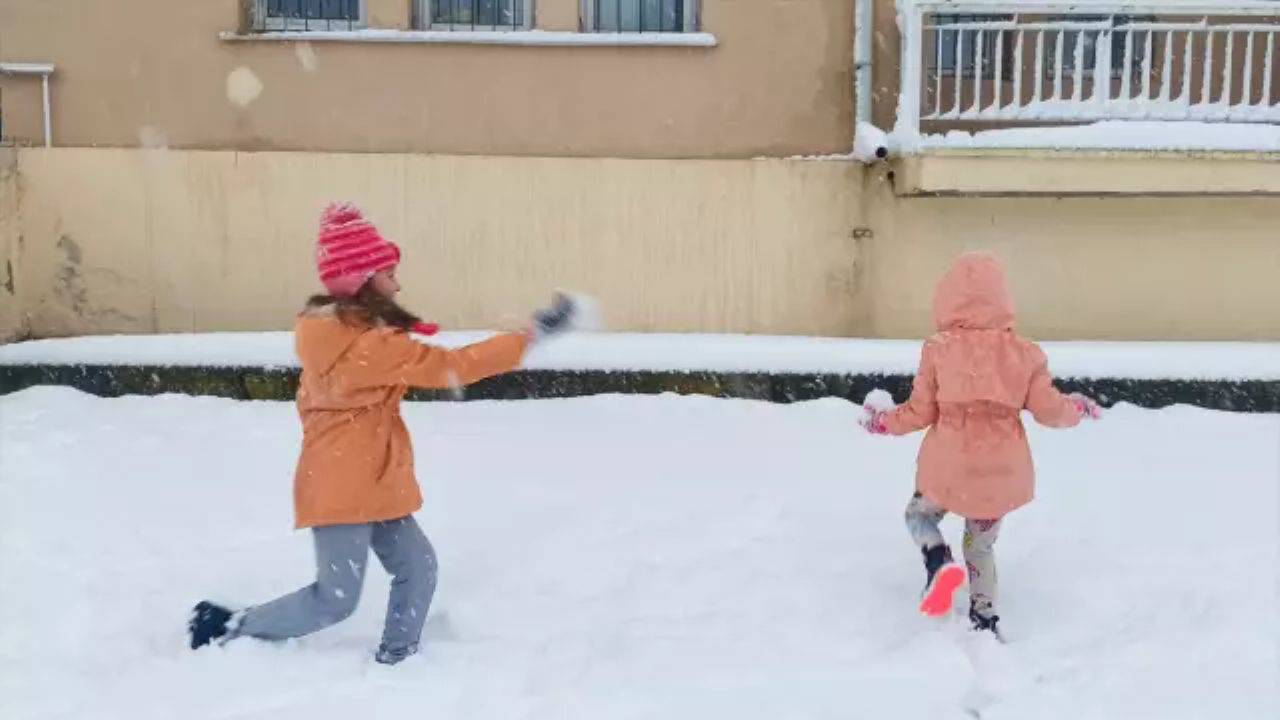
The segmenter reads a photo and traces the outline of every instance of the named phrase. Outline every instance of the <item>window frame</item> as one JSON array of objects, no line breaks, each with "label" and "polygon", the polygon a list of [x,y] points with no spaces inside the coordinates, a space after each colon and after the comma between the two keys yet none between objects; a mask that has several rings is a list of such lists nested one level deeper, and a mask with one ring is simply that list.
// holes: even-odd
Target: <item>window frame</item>
[{"label": "window frame", "polygon": [[515,27],[509,24],[493,25],[462,23],[433,23],[433,19],[435,4],[442,0],[414,0],[412,7],[413,15],[412,25],[415,29],[427,30],[467,32],[518,32],[534,30],[536,26],[535,20],[536,4],[535,0],[513,0],[513,4],[518,2],[524,6],[524,21]]},{"label": "window frame", "polygon": [[[681,34],[701,32],[701,15],[700,0],[681,0],[683,4],[684,27],[678,30],[668,31],[624,30],[600,29],[596,27],[595,8],[596,0],[580,0],[580,19],[583,32],[613,34],[625,32],[651,34],[664,33],[673,34],[677,33]],[[601,2],[612,2],[616,0],[597,0]]]},{"label": "window frame", "polygon": [[317,18],[313,19],[303,19],[273,16],[268,15],[269,0],[254,0],[251,7],[250,28],[252,32],[351,31],[368,29],[368,0],[356,0],[358,9],[358,18],[354,20]]},{"label": "window frame", "polygon": [[[927,54],[925,68],[934,77],[961,79],[972,79],[980,70],[982,79],[995,79],[995,61],[996,33],[1012,33],[1017,31],[1005,30],[994,31],[984,39],[983,68],[975,68],[977,55],[973,44],[965,45],[965,57],[960,58],[961,66],[956,68],[955,46],[961,33],[969,37],[977,36],[974,30],[945,30],[945,25],[987,21],[1000,22],[1013,20],[1015,15],[1006,13],[942,15],[933,17],[933,24],[938,28],[935,32],[935,48]],[[1014,53],[1011,43],[1005,42],[1003,64],[1007,68],[1011,67]],[[952,34],[951,50],[947,53],[943,35],[948,32]]]}]

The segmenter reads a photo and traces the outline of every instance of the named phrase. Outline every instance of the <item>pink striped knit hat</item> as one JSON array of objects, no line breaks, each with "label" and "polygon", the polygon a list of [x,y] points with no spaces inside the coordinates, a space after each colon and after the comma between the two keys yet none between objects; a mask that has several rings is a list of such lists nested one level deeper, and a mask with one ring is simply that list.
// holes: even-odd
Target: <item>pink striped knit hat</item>
[{"label": "pink striped knit hat", "polygon": [[399,263],[401,255],[399,248],[393,243],[384,239],[355,205],[347,202],[331,204],[322,212],[316,254],[320,280],[331,295],[342,297],[354,296],[374,273],[394,269]]}]

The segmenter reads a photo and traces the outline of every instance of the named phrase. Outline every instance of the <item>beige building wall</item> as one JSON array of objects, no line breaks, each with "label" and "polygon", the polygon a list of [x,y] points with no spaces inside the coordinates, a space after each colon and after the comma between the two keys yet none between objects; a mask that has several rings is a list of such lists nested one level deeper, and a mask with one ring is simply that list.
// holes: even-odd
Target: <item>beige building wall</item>
[{"label": "beige building wall", "polygon": [[18,188],[17,183],[17,154],[14,149],[0,147],[0,343],[25,335],[25,321],[20,294],[19,264],[18,260],[19,242]]},{"label": "beige building wall", "polygon": [[[702,28],[717,37],[717,47],[542,47],[338,42],[224,41],[218,35],[242,27],[241,0],[79,0],[73,3],[0,0],[0,61],[53,62],[53,135],[57,145],[124,147],[164,145],[175,148],[658,158],[743,158],[844,152],[852,144],[852,1],[848,0],[702,0]],[[24,141],[40,142],[39,80],[0,76],[0,103],[6,133]],[[578,0],[537,0],[538,25],[543,30],[577,30]],[[410,0],[367,0],[371,25],[400,28],[409,23]],[[228,76],[243,67],[262,83],[262,93],[243,108],[227,99]]]},{"label": "beige building wall", "polygon": [[[518,322],[555,287],[577,288],[599,296],[611,329],[911,337],[927,335],[933,282],[955,255],[967,249],[992,249],[1007,260],[1024,332],[1045,339],[1280,339],[1280,237],[1280,200],[1272,197],[985,197],[953,198],[899,197],[884,172],[849,163],[784,160],[680,161],[62,149],[20,151],[23,306],[34,334],[285,329],[305,297],[316,289],[312,252],[318,212],[330,198],[349,198],[361,204],[384,233],[404,246],[405,303],[451,328],[492,327]],[[1205,177],[1213,177],[1213,161],[1203,161]]]},{"label": "beige building wall", "polygon": [[287,328],[306,297],[317,290],[312,249],[320,210],[332,198],[353,199],[405,253],[401,274],[407,304],[450,327],[489,327],[519,322],[558,285],[599,295],[611,328],[637,330],[847,333],[866,326],[859,246],[850,233],[856,222],[860,168],[842,163],[526,159],[403,155],[32,149],[20,153],[24,195],[20,224],[28,240],[21,269],[33,328],[42,335],[106,332],[194,331]]},{"label": "beige building wall", "polygon": [[1186,340],[1280,340],[1280,199],[1273,197],[1039,197],[900,198],[873,207],[877,241],[868,248],[865,296],[871,304],[871,335],[883,337],[917,337],[930,333],[932,283],[959,252],[990,249],[1004,260],[1018,307],[1020,332],[1043,339]]},{"label": "beige building wall", "polygon": [[[163,145],[199,149],[284,150],[638,158],[744,158],[843,153],[851,147],[853,95],[853,13],[856,2],[874,3],[872,121],[884,129],[893,127],[899,88],[900,42],[893,0],[701,0],[701,28],[717,37],[717,47],[536,47],[345,42],[226,41],[218,36],[245,30],[244,0],[157,0],[50,2],[0,0],[0,61],[53,61],[54,138],[58,145],[124,147]],[[5,134],[25,143],[41,141],[39,79],[0,76],[0,116]],[[579,31],[580,0],[537,0],[535,18],[539,31]],[[409,29],[411,0],[364,0],[372,28]],[[260,95],[242,107],[228,99],[228,77],[249,71],[263,87]],[[1271,76],[1271,94],[1280,94],[1280,73],[1265,74],[1265,43],[1254,44],[1252,96],[1262,98],[1264,79]],[[986,124],[930,122],[925,131],[990,127]],[[1181,40],[1175,39],[1174,87],[1182,81]],[[1236,68],[1244,68],[1246,48],[1236,43]],[[1007,99],[1015,93],[1009,71],[1001,91]],[[942,83],[949,108],[954,84],[950,77]],[[1238,99],[1245,84],[1242,71],[1232,84]],[[1217,48],[1214,65],[1221,68],[1226,48]],[[972,102],[972,89],[964,86],[961,104]],[[1029,71],[1021,89],[1025,97],[1032,91]],[[1198,99],[1201,76],[1197,68],[1192,88]],[[926,83],[924,100],[931,103],[932,83]]]},{"label": "beige building wall", "polygon": [[[749,158],[844,152],[852,142],[852,0],[702,0],[702,29],[715,35],[717,47],[545,47],[222,40],[219,33],[243,31],[242,0],[162,0],[51,2],[0,0],[0,61],[53,62],[53,149],[0,150],[0,305],[0,336],[282,328],[315,284],[310,260],[317,213],[330,198],[355,199],[406,251],[407,301],[453,328],[513,323],[557,285],[599,294],[615,329],[893,336],[925,335],[933,279],[956,253],[971,248],[995,249],[1009,262],[1026,332],[1045,338],[1280,339],[1280,239],[1272,236],[1280,216],[1275,158],[1151,157],[936,156],[873,169],[847,163]],[[897,90],[898,38],[891,0],[876,0],[874,110],[876,123],[891,127]],[[6,135],[37,144],[42,135],[39,78],[0,76],[0,115]],[[538,0],[537,27],[548,32],[578,30],[578,0]],[[410,0],[367,0],[371,26],[407,29]],[[243,106],[232,101],[228,80],[263,88]],[[1111,196],[1054,198],[1055,191]]]}]

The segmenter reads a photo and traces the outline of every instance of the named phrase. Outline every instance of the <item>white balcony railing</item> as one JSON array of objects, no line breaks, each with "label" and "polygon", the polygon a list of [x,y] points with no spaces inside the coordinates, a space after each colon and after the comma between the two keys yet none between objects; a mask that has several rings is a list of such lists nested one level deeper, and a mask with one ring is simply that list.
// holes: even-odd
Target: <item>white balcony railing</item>
[{"label": "white balcony railing", "polygon": [[980,124],[1061,123],[1122,120],[1245,122],[1280,122],[1280,39],[1280,2],[1273,0],[1149,0],[1145,3],[1102,0],[897,0],[903,48],[897,136],[918,138],[922,121]]}]

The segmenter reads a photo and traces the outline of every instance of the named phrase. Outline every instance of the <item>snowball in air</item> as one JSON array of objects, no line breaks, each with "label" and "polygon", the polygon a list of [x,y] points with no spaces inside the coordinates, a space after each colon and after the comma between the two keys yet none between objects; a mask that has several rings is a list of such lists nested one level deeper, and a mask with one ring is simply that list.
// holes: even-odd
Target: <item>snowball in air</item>
[{"label": "snowball in air", "polygon": [[310,42],[300,42],[295,45],[295,54],[299,62],[305,71],[310,72],[314,72],[318,66],[318,57]]},{"label": "snowball in air", "polygon": [[149,125],[145,125],[139,128],[139,143],[142,148],[156,150],[163,150],[168,148],[168,139],[166,134],[160,129],[154,126]]},{"label": "snowball in air", "polygon": [[253,71],[246,67],[240,66],[227,75],[226,86],[226,93],[229,100],[234,104],[240,107],[245,107],[257,99],[264,87],[262,83]]}]

